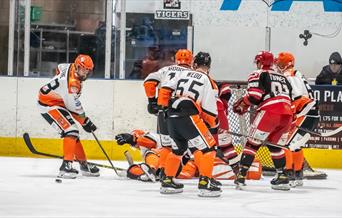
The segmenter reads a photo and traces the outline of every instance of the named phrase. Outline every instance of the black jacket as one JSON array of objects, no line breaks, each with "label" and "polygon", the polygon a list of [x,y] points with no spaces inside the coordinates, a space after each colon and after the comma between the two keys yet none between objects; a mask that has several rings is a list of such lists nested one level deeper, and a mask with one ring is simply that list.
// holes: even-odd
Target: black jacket
[{"label": "black jacket", "polygon": [[318,85],[324,85],[326,84],[331,85],[333,80],[336,79],[337,81],[337,85],[342,85],[342,67],[338,73],[333,73],[330,68],[329,65],[325,65],[327,66],[324,66],[320,73],[316,78],[315,84]]}]

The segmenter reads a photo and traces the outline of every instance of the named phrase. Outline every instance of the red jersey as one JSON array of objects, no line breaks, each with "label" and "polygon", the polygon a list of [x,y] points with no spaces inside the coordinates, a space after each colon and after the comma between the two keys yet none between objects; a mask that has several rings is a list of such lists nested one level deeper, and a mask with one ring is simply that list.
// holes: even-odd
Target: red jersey
[{"label": "red jersey", "polygon": [[243,97],[251,104],[257,105],[257,110],[262,110],[277,114],[287,114],[292,115],[291,105],[292,95],[292,88],[290,84],[284,75],[278,73],[272,70],[256,70],[249,75],[248,80],[247,94]]}]

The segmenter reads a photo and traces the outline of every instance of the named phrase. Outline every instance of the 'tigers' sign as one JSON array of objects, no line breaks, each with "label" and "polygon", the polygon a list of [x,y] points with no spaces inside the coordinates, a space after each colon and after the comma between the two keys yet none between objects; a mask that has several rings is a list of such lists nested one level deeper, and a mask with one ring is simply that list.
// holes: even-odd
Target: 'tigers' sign
[{"label": "'tigers' sign", "polygon": [[155,13],[155,19],[171,19],[184,20],[188,20],[189,18],[189,11],[185,11],[167,10],[157,10]]},{"label": "'tigers' sign", "polygon": [[163,5],[163,10],[156,10],[155,13],[155,19],[165,19],[184,20],[188,20],[190,17],[190,12],[188,11],[184,11],[180,10],[181,8],[181,1],[179,0],[164,0]]}]

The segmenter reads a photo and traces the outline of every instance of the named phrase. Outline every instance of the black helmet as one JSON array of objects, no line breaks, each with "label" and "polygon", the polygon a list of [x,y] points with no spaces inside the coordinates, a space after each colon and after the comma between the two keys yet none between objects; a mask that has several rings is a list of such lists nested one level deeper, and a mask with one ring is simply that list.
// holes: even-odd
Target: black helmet
[{"label": "black helmet", "polygon": [[200,67],[201,66],[205,66],[209,68],[210,68],[211,64],[211,58],[209,53],[203,52],[198,52],[196,56],[194,58],[194,64],[195,64]]}]

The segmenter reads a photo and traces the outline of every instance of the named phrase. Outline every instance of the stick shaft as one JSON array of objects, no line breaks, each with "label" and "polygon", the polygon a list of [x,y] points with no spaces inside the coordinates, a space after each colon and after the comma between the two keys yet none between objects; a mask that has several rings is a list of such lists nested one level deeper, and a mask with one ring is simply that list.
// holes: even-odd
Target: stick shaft
[{"label": "stick shaft", "polygon": [[119,175],[117,171],[109,157],[103,148],[97,137],[93,131],[91,132],[97,143],[106,157],[112,167],[116,174],[116,175],[120,176]]}]

